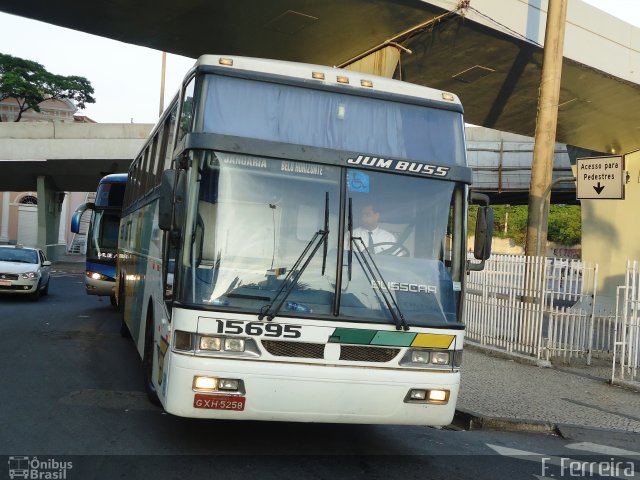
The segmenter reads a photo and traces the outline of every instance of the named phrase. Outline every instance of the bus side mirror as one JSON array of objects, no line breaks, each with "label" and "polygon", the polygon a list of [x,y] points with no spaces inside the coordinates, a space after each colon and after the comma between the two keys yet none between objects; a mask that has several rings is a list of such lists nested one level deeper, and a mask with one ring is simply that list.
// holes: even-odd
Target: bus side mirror
[{"label": "bus side mirror", "polygon": [[474,247],[474,257],[479,260],[486,260],[490,257],[491,251],[493,228],[494,218],[493,209],[485,206],[478,207],[478,213],[476,223]]},{"label": "bus side mirror", "polygon": [[479,206],[477,213],[476,225],[474,243],[474,258],[481,261],[478,263],[473,263],[467,259],[467,269],[471,271],[480,271],[484,269],[485,261],[490,257],[491,252],[494,217],[493,209],[489,207],[489,197],[483,194],[472,192],[470,195],[470,201],[473,203],[482,203],[485,205]]},{"label": "bus side mirror", "polygon": [[186,184],[186,175],[184,171],[169,170],[165,170],[162,175],[162,179],[159,194],[159,213],[158,224],[160,229],[166,231],[179,231],[183,225],[185,204]]},{"label": "bus side mirror", "polygon": [[77,234],[80,233],[81,223],[81,218],[83,214],[84,214],[86,210],[93,210],[95,204],[91,202],[87,202],[89,203],[84,203],[78,206],[72,215],[70,227],[70,231]]}]

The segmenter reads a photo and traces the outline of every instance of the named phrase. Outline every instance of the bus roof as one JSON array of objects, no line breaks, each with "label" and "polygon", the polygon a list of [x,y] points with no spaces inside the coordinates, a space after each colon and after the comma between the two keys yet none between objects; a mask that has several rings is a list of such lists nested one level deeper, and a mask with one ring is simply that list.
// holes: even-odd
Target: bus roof
[{"label": "bus roof", "polygon": [[258,72],[276,75],[281,75],[299,79],[319,82],[325,85],[341,85],[363,90],[384,92],[429,100],[447,105],[456,104],[460,107],[461,103],[456,94],[427,87],[375,75],[338,68],[277,60],[236,56],[212,55],[203,55],[196,60],[195,68],[206,66],[226,67],[234,69]]},{"label": "bus roof", "polygon": [[125,183],[127,182],[128,174],[126,173],[120,173],[116,174],[110,174],[105,176],[100,180],[99,184],[108,183]]}]

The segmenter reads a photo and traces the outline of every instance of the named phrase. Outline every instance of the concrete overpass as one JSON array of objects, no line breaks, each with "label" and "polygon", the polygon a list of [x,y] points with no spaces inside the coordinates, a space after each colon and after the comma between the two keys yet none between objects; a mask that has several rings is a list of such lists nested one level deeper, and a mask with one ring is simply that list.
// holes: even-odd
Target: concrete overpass
[{"label": "concrete overpass", "polygon": [[65,191],[95,191],[100,178],[109,173],[126,172],[132,160],[138,153],[153,125],[147,124],[72,124],[41,122],[0,123],[0,192],[34,190],[38,193],[38,244],[51,258],[56,259],[61,207]]},{"label": "concrete overpass", "polygon": [[[25,122],[21,123],[0,123],[0,191],[38,191],[38,245],[55,259],[56,253],[63,191],[95,191],[100,178],[109,173],[126,172],[132,160],[138,153],[153,126],[149,124],[74,124]],[[474,190],[490,194],[493,203],[526,204],[533,151],[533,138],[481,128],[467,128],[467,142],[469,163],[473,171]],[[553,177],[570,175],[570,159],[565,145],[557,144]],[[575,201],[575,186],[563,184],[554,188],[552,202],[571,203]]]},{"label": "concrete overpass", "polygon": [[[172,0],[140,0],[136,2],[92,1],[90,16],[81,0],[61,0],[53,10],[48,0],[0,0],[0,10],[126,42],[193,57],[206,53],[226,53],[342,66],[377,52],[394,53],[398,60],[388,71],[403,80],[453,91],[461,97],[469,123],[533,137],[541,67],[547,0],[471,0],[468,8],[458,8],[466,2],[450,0],[273,0],[266,2],[251,0],[232,0],[176,2]],[[601,152],[626,153],[640,148],[640,86],[640,29],[612,17],[578,0],[571,0],[568,10],[564,66],[557,141]]]},{"label": "concrete overpass", "polygon": [[56,191],[94,191],[100,179],[106,174],[126,172],[152,129],[153,124],[72,124],[48,122],[21,122],[17,123],[0,123],[0,167],[2,171],[0,178],[0,191],[11,191],[34,190],[40,177],[47,177],[51,188]]}]

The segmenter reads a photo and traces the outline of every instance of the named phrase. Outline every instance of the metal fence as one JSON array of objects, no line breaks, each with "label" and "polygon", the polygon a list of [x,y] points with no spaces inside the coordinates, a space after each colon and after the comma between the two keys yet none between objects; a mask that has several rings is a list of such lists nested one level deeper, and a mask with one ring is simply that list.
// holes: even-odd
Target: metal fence
[{"label": "metal fence", "polygon": [[613,356],[612,383],[617,379],[624,380],[640,380],[640,269],[637,261],[628,261],[625,278],[625,285],[617,288],[616,320],[614,334],[615,338]]},{"label": "metal fence", "polygon": [[489,345],[509,351],[547,359],[554,357],[570,358],[578,356],[586,358],[587,364],[591,363],[591,355],[594,350],[609,351],[613,346],[613,332],[614,320],[610,317],[596,317],[594,312],[598,266],[576,260],[516,255],[494,255],[486,262],[484,271],[470,273],[467,279],[465,318],[467,329],[467,338],[483,345]]}]

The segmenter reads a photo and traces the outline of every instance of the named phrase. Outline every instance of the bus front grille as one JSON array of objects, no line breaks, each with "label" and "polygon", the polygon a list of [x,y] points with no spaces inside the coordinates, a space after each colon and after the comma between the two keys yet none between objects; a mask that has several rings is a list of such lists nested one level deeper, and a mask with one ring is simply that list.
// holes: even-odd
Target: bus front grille
[{"label": "bus front grille", "polygon": [[383,363],[393,360],[399,353],[400,349],[396,348],[387,348],[367,346],[345,345],[341,345],[340,360],[350,361],[373,362]]},{"label": "bus front grille", "polygon": [[[301,358],[307,358],[324,359],[325,344],[315,343],[267,340],[262,340],[262,344],[269,354],[280,357]],[[368,346],[348,345],[341,345],[339,360],[350,361],[382,363],[388,362],[394,359],[401,350],[397,348],[389,348]]]},{"label": "bus front grille", "polygon": [[320,344],[303,342],[275,341],[271,340],[262,340],[262,345],[271,355],[284,357],[305,358],[315,358],[320,359],[324,358],[324,344]]}]

